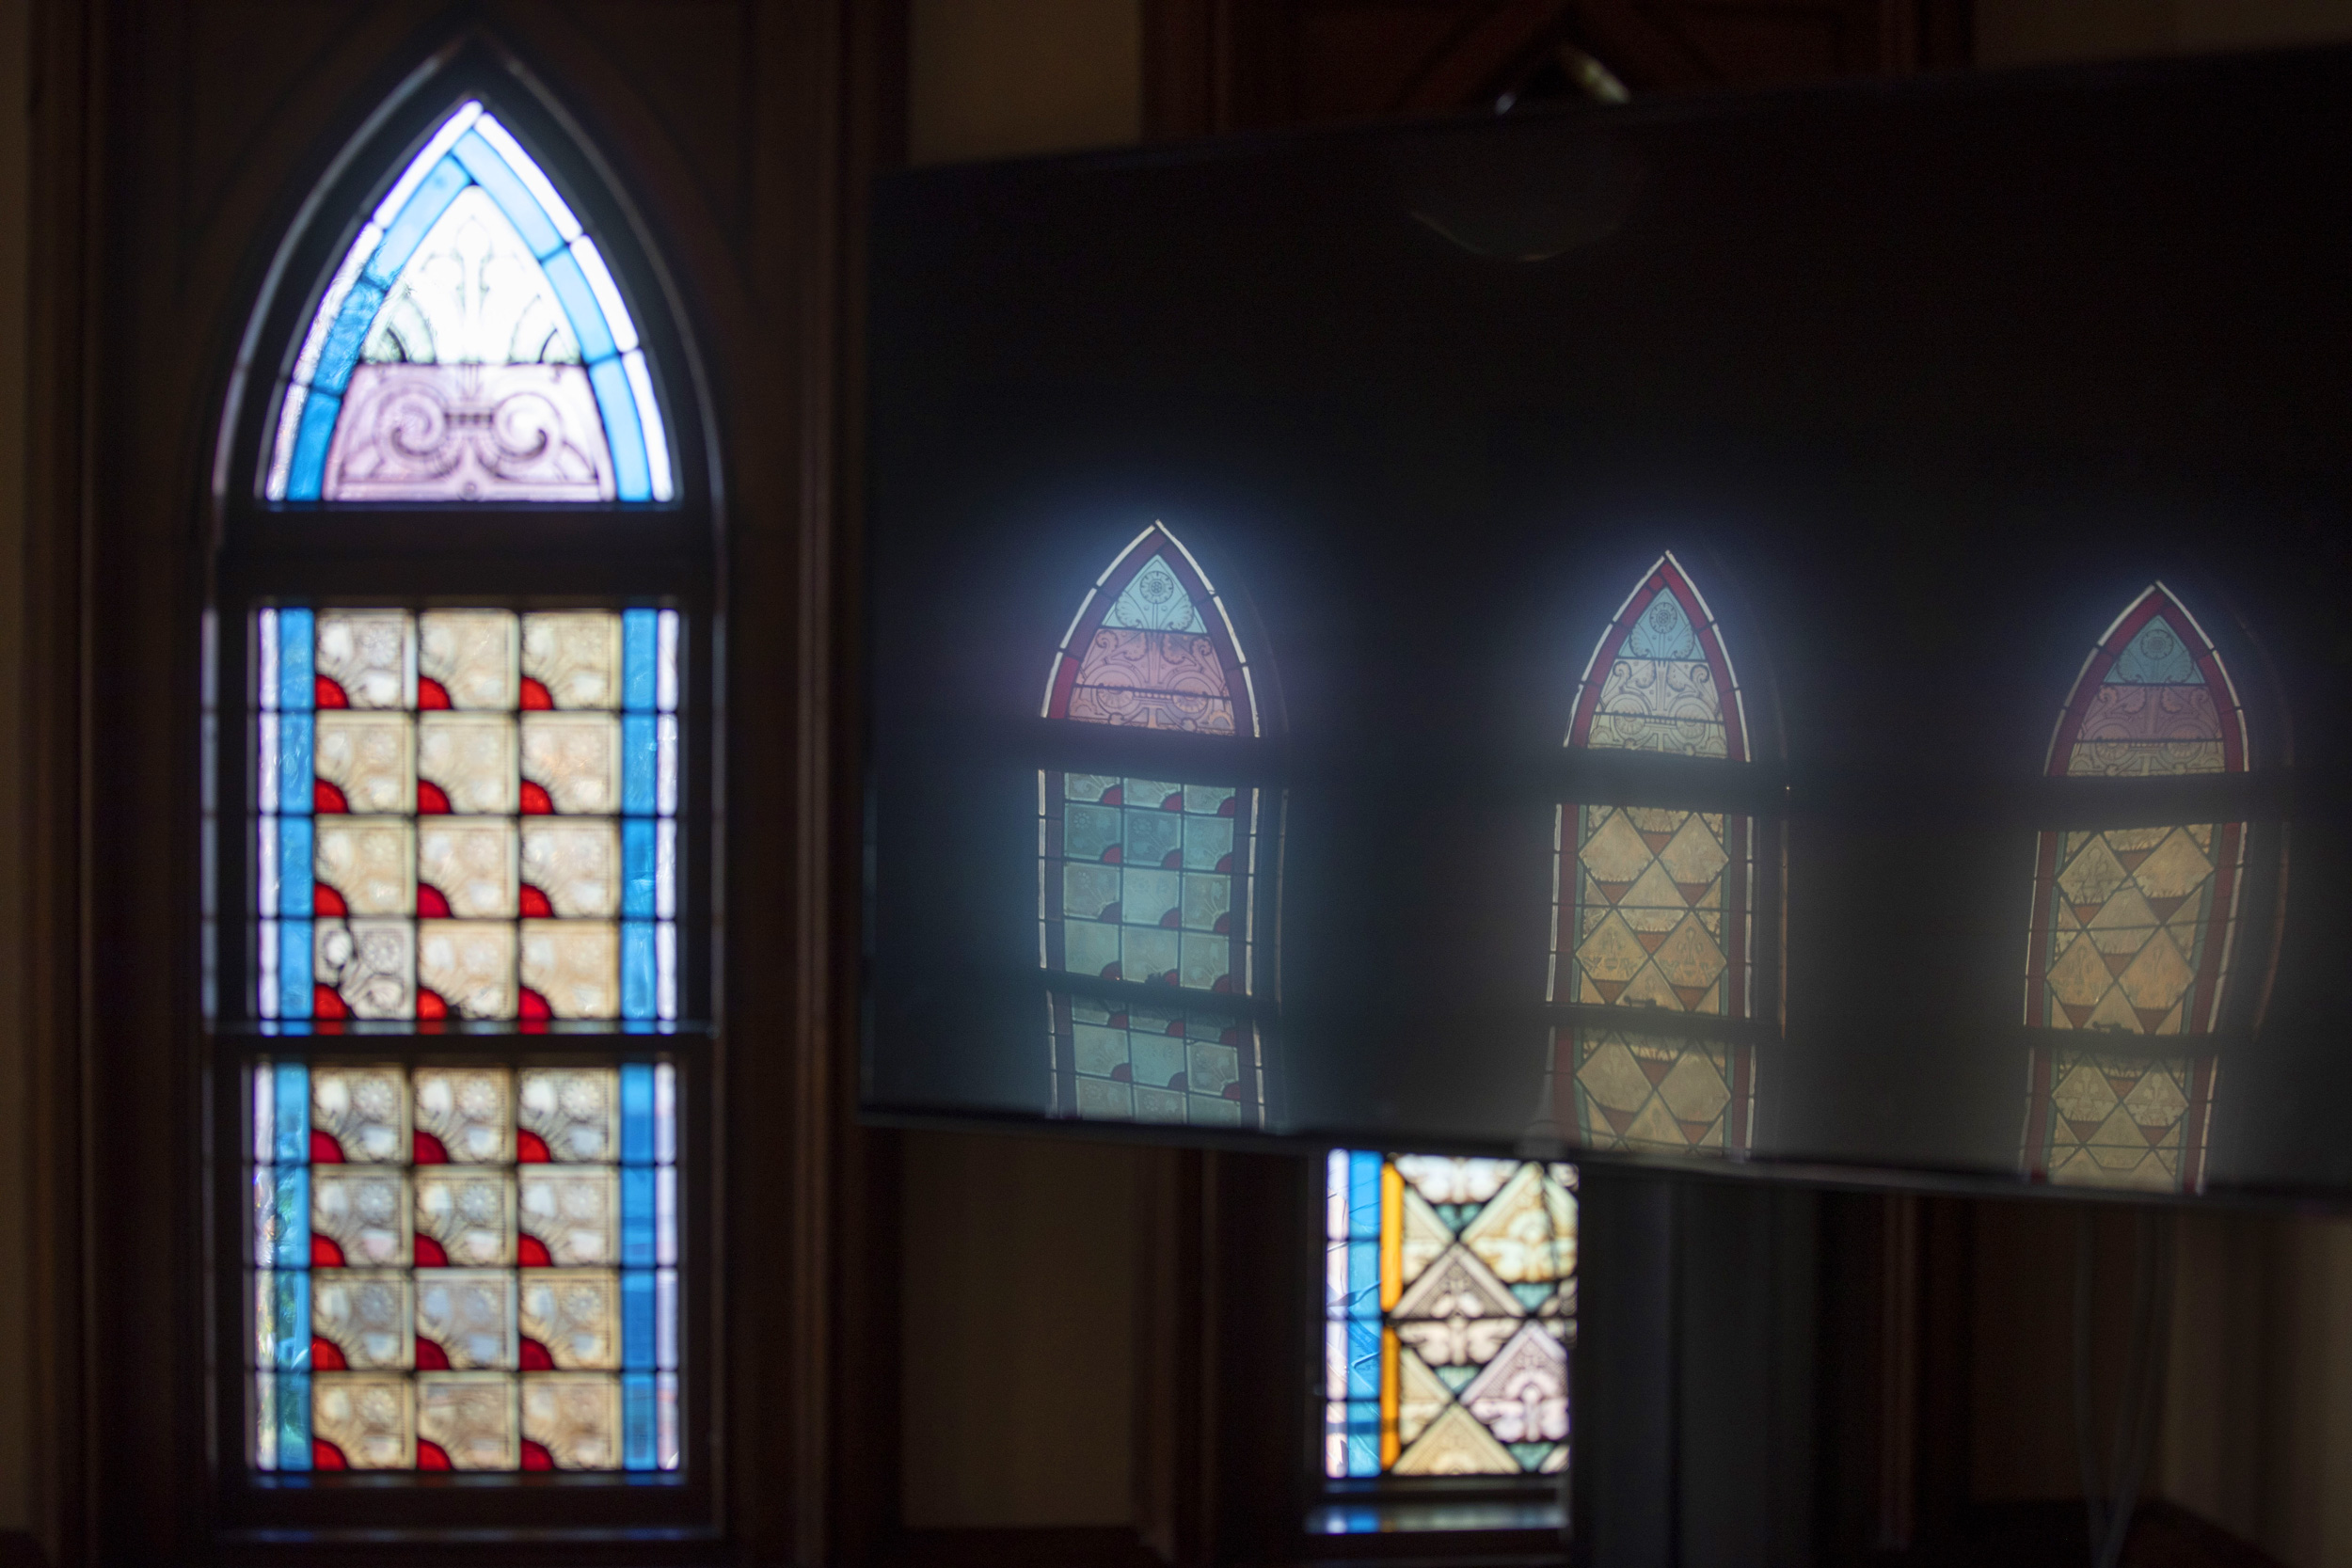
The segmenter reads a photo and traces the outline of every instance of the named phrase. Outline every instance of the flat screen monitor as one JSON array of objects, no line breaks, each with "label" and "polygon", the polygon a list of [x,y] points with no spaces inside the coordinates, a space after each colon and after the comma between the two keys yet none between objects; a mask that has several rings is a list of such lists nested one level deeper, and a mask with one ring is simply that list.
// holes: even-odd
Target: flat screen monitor
[{"label": "flat screen monitor", "polygon": [[864,1111],[879,1118],[1007,1123],[1212,1144],[1514,1153],[1818,1179],[2301,1199],[2352,1188],[2352,814],[2346,811],[2352,651],[2352,53],[2323,52],[1707,98],[1479,120],[1290,135],[892,176],[871,203],[864,556]]}]

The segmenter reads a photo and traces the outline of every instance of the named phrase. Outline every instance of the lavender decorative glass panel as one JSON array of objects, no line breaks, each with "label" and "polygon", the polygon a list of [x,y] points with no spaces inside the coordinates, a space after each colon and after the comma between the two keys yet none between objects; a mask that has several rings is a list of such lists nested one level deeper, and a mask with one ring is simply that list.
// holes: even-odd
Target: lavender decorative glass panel
[{"label": "lavender decorative glass panel", "polygon": [[470,102],[460,106],[416,154],[361,230],[325,289],[284,386],[262,488],[271,499],[348,501],[663,501],[675,493],[665,426],[632,317],[600,251],[542,170],[497,119]]}]

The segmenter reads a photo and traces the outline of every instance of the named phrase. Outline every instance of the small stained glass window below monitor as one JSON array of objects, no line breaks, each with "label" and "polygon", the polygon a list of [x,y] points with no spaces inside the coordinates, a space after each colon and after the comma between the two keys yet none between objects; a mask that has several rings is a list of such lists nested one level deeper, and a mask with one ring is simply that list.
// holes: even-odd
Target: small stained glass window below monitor
[{"label": "small stained glass window below monitor", "polygon": [[1324,1471],[1329,1480],[1556,1475],[1569,1464],[1568,1354],[1576,1334],[1577,1175],[1573,1166],[1533,1162],[1335,1150],[1327,1158]]}]

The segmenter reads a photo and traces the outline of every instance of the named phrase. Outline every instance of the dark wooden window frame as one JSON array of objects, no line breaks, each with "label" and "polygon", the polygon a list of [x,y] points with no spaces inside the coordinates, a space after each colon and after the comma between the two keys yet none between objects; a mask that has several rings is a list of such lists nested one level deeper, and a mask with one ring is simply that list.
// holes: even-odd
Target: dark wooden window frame
[{"label": "dark wooden window frame", "polygon": [[[36,9],[27,592],[30,974],[40,1432],[38,1546],[57,1561],[293,1562],[322,1554],[313,1502],[231,1484],[245,1448],[222,1404],[246,1357],[227,1323],[244,1214],[221,1188],[243,1115],[226,1086],[249,1020],[205,1018],[207,988],[238,1011],[241,936],[207,969],[205,910],[231,927],[242,919],[243,708],[246,610],[279,595],[321,602],[666,602],[689,613],[690,788],[759,803],[685,870],[712,924],[689,963],[752,950],[724,991],[690,970],[703,1024],[660,1042],[688,1069],[683,1142],[700,1296],[686,1343],[691,1412],[687,1479],[675,1484],[398,1484],[360,1503],[338,1561],[510,1564],[865,1559],[886,1527],[894,1418],[869,1391],[887,1373],[891,1285],[871,1237],[888,1223],[889,1140],[858,1130],[850,1111],[854,876],[853,702],[853,574],[840,538],[855,517],[857,239],[866,169],[898,156],[904,24],[897,0],[582,8],[412,0],[222,14],[158,0],[42,0]],[[682,499],[614,519],[476,512],[437,574],[410,550],[457,515],[344,514],[339,545],[287,531],[301,521],[248,500],[277,362],[259,362],[223,436],[224,388],[255,354],[275,355],[336,238],[310,230],[309,201],[388,175],[335,156],[431,117],[476,70],[626,276],[675,423]],[[725,181],[705,176],[714,126],[742,150]],[[441,1043],[374,1037],[359,1043],[379,1059]],[[552,1037],[515,1036],[467,1043],[532,1051]],[[757,1223],[716,1197],[758,1194]],[[278,278],[274,245],[303,234]],[[255,299],[278,302],[248,337]]]},{"label": "dark wooden window frame", "polygon": [[[588,1540],[619,1529],[683,1538],[714,1532],[715,1351],[721,1337],[713,1087],[723,1069],[712,942],[720,834],[713,724],[723,509],[702,405],[700,366],[679,323],[678,294],[619,184],[556,103],[510,61],[471,40],[437,54],[356,136],[288,239],[247,341],[254,348],[231,385],[215,473],[214,709],[216,1015],[205,1036],[213,1113],[206,1170],[217,1244],[210,1250],[215,1471],[219,1524],[230,1540],[297,1532],[309,1542],[517,1528]],[[436,1032],[374,1025],[294,1034],[250,1017],[254,791],[249,630],[259,610],[283,603],[303,606],[662,607],[682,612],[678,1022],[671,1033]],[[249,1277],[234,1239],[249,1232],[247,1069],[255,1057],[466,1063],[644,1059],[658,1054],[679,1067],[681,1466],[676,1473],[629,1476],[252,1473],[244,1462]],[[259,498],[282,374],[316,309],[317,288],[348,248],[358,223],[436,128],[468,98],[478,99],[530,148],[596,237],[638,319],[676,456],[676,499],[663,504],[371,505],[269,502]]]}]

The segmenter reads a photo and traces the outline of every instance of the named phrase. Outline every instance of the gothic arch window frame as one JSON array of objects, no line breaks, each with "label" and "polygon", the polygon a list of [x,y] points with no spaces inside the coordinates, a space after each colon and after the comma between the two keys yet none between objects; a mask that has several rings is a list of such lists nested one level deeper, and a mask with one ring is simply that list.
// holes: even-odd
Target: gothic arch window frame
[{"label": "gothic arch window frame", "polygon": [[[2161,1190],[2201,1192],[2211,1153],[2217,1089],[2230,1048],[2252,1037],[2266,1005],[2274,932],[2262,915],[2277,901],[2284,840],[2262,774],[2286,759],[2285,718],[2267,690],[2263,661],[2215,594],[2178,591],[2164,574],[2149,573],[2090,644],[2059,705],[2042,767],[2052,807],[2036,837],[2023,1006],[2027,1052],[2027,1097],[2021,1151],[2025,1173],[2039,1183],[2113,1185],[2113,1180],[2063,1173],[2058,1125],[2067,1121],[2077,1157],[2094,1162],[2098,1136],[2072,1124],[2127,1116],[2146,1076],[2174,1060],[2181,1070],[2165,1073],[2181,1096],[2174,1169]],[[2062,907],[2069,868],[2115,831],[2193,834],[2200,826],[2209,831],[2210,895],[2196,924],[2197,958],[2176,1005],[2185,1008],[2178,1030],[2115,1034],[2092,1028],[2092,1003],[2055,1023],[2061,943],[2070,932],[2088,942],[2089,918]],[[2093,706],[2148,626],[2160,619],[2182,642],[2186,667],[2214,700],[2213,766],[2076,768]],[[2118,1059],[2117,1073],[2095,1072],[2114,1091],[2111,1114],[2089,1118],[2066,1116],[2058,1098],[2100,1054]],[[2161,844],[2122,866],[2131,891],[2140,892],[2140,866],[2165,848]],[[2161,926],[2170,927],[2178,911],[2151,911]],[[2149,1144],[2153,1158],[2167,1131],[2158,1125]],[[2203,618],[2190,605],[2200,596],[2212,601]],[[2163,1053],[2165,1040],[2201,1048]],[[2091,1049],[2103,1037],[2116,1044],[2105,1053]],[[2127,1117],[2148,1137],[2144,1115]],[[2112,975],[2119,992],[2130,967]],[[2130,1093],[2113,1080],[2132,1076]]]},{"label": "gothic arch window frame", "polygon": [[[1667,1031],[1650,1045],[1680,1052],[1720,1050],[1727,1099],[1721,1112],[1721,1148],[1727,1157],[1743,1158],[1756,1144],[1758,1054],[1779,1032],[1784,785],[1781,768],[1759,758],[1778,733],[1768,684],[1739,679],[1724,626],[1691,572],[1670,548],[1661,550],[1613,612],[1579,678],[1563,749],[1562,795],[1555,817],[1550,955],[1546,995],[1554,1022],[1541,1116],[1567,1148],[1595,1150],[1587,1120],[1613,1111],[1589,1091],[1579,1052],[1584,1030],[1626,1037],[1616,1042],[1638,1055],[1645,1025]],[[1573,926],[1585,903],[1581,877],[1587,810],[1647,810],[1722,817],[1723,1008],[1712,1015],[1685,996],[1681,1012],[1564,993],[1583,943]],[[1618,740],[1599,747],[1592,743],[1609,679],[1643,616],[1662,594],[1672,597],[1718,690],[1721,755],[1649,753],[1653,749]],[[1653,1075],[1642,1108],[1619,1113],[1638,1118],[1661,1099],[1664,1079]],[[1754,673],[1760,659],[1750,640],[1746,662]],[[1622,1149],[1629,1128],[1613,1129]],[[1653,863],[1666,850],[1648,844]]]},{"label": "gothic arch window frame", "polygon": [[[1048,1112],[1057,1117],[1172,1122],[1180,1095],[1185,1125],[1262,1129],[1279,1113],[1274,1020],[1279,1006],[1273,889],[1278,885],[1283,792],[1271,736],[1280,733],[1280,705],[1248,599],[1216,587],[1197,553],[1165,522],[1154,518],[1121,547],[1089,587],[1051,658],[1041,706],[1039,954],[1049,1053]],[[1066,945],[1073,921],[1066,900],[1069,877],[1088,874],[1072,847],[1080,814],[1109,820],[1088,781],[1119,786],[1120,859],[1123,906],[1129,817],[1172,816],[1178,838],[1155,869],[1178,873],[1181,900],[1188,902],[1202,870],[1226,881],[1225,918],[1230,985],[1193,988],[1157,974],[1143,981],[1124,974],[1127,922],[1120,921],[1120,975],[1072,970]],[[1183,714],[1162,712],[1171,724],[1126,722],[1109,711],[1073,715],[1089,651],[1130,590],[1155,562],[1167,562],[1223,673],[1225,725],[1184,730]],[[1225,837],[1227,828],[1230,820],[1229,865],[1197,865],[1195,835]],[[1178,787],[1147,809],[1124,795],[1137,780]],[[1175,907],[1178,976],[1188,964],[1189,914]],[[1105,1096],[1123,1096],[1131,1108],[1125,1118],[1103,1108]],[[1124,1061],[1103,1070],[1108,1055],[1124,1053]],[[1147,1093],[1161,1109],[1146,1114]]]},{"label": "gothic arch window frame", "polygon": [[[216,1527],[232,1538],[369,1536],[421,1542],[483,1528],[582,1544],[614,1530],[704,1534],[718,1528],[721,1311],[715,1101],[723,1059],[718,1029],[717,612],[723,601],[723,495],[705,384],[681,298],[621,182],[555,97],[495,45],[469,37],[437,52],[359,122],[286,219],[229,378],[211,473],[210,781],[222,820],[208,835],[206,1072],[211,1083],[204,1199],[219,1242],[207,1258],[210,1472]],[[245,1163],[257,1139],[247,1076],[261,1061],[290,1054],[319,1062],[533,1066],[642,1062],[675,1071],[677,1208],[679,1463],[675,1472],[511,1473],[453,1485],[418,1473],[389,1479],[266,1474],[248,1468],[247,1402],[237,1386],[251,1354],[253,1300],[237,1240],[254,1227]],[[436,1027],[428,1021],[299,1036],[267,1019],[258,992],[261,904],[249,823],[261,799],[249,705],[260,675],[262,613],[281,608],[673,611],[676,702],[675,1000],[650,1024]],[[288,386],[322,303],[386,196],[454,114],[475,102],[498,117],[596,243],[643,347],[634,395],[656,402],[665,419],[673,493],[660,500],[289,500],[270,496],[270,460]]]}]

